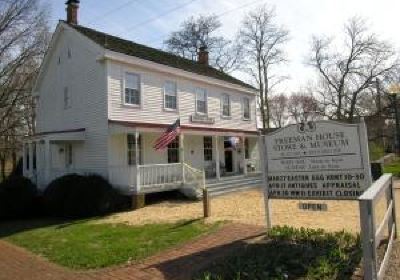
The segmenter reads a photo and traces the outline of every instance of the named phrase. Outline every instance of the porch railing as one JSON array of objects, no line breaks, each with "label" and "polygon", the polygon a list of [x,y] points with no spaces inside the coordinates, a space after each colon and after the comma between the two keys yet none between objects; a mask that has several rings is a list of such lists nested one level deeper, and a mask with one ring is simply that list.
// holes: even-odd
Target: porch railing
[{"label": "porch railing", "polygon": [[125,192],[150,192],[155,191],[158,189],[172,189],[179,188],[186,184],[197,189],[201,189],[205,187],[205,174],[203,170],[196,169],[185,163],[174,163],[170,164],[150,164],[135,166],[109,166],[109,179],[111,183]]},{"label": "porch railing", "polygon": [[185,163],[183,163],[183,167],[184,181],[185,183],[195,185],[193,186],[197,189],[202,189],[206,187],[205,180],[205,171],[203,170],[196,169]]},{"label": "porch railing", "polygon": [[140,184],[137,184],[138,191],[143,190],[148,187],[160,186],[170,184],[178,184],[183,183],[182,164],[180,163],[176,163],[172,164],[158,164],[140,165],[138,166],[137,181]]}]

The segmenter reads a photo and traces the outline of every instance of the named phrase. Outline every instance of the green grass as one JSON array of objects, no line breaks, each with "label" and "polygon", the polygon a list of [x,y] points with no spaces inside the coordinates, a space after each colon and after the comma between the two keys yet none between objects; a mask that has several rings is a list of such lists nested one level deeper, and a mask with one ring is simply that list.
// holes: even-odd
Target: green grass
[{"label": "green grass", "polygon": [[400,177],[400,158],[396,158],[396,160],[389,164],[385,164],[383,170],[384,168],[384,173],[391,173],[395,176],[398,177]]},{"label": "green grass", "polygon": [[193,279],[200,280],[262,280],[266,279],[271,280],[298,279],[317,280],[350,279],[355,269],[360,263],[362,254],[360,241],[359,237],[344,232],[332,233],[327,233],[322,230],[299,229],[295,229],[288,227],[274,227],[265,238],[265,239],[253,244],[244,245],[241,250],[237,250],[230,256],[214,264],[200,273]]},{"label": "green grass", "polygon": [[373,142],[369,142],[369,151],[370,161],[374,161],[378,160],[384,156],[385,154],[384,148],[380,145],[377,144]]},{"label": "green grass", "polygon": [[42,227],[13,234],[5,237],[5,240],[17,245],[23,247],[60,265],[75,269],[89,269],[98,268],[125,263],[129,261],[137,261],[174,246],[216,229],[217,224],[211,225],[206,224],[201,221],[191,221],[174,224],[155,224],[139,226],[130,226],[122,224],[96,224],[91,221],[80,221],[76,222]]}]

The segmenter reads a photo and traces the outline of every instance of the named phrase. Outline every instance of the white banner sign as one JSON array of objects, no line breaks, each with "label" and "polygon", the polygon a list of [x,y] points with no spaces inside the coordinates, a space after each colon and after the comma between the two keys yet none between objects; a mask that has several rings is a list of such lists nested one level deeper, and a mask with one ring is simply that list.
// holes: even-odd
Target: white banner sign
[{"label": "white banner sign", "polygon": [[371,176],[369,160],[367,136],[364,122],[357,124],[347,124],[330,121],[318,121],[291,125],[280,129],[265,136],[264,154],[266,173],[266,182],[268,190],[269,198],[321,199],[356,199],[371,185]]}]

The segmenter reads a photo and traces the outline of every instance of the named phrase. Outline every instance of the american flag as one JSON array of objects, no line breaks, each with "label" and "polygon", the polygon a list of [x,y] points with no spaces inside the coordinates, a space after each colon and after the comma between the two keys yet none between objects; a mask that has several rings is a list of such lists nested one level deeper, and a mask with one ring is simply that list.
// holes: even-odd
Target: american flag
[{"label": "american flag", "polygon": [[177,119],[173,124],[169,126],[165,132],[158,138],[154,146],[154,149],[158,151],[158,150],[162,150],[166,148],[171,142],[175,140],[176,136],[178,136],[180,132],[180,119]]}]

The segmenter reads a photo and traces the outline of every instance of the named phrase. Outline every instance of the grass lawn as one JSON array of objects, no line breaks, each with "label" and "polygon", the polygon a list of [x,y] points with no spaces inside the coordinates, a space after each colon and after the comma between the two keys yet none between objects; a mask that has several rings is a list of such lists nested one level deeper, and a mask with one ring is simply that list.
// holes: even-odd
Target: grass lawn
[{"label": "grass lawn", "polygon": [[394,176],[399,177],[400,177],[400,158],[396,158],[396,160],[389,164],[385,164],[384,167],[384,173],[392,173]]},{"label": "grass lawn", "polygon": [[130,226],[122,224],[99,224],[89,220],[41,227],[24,231],[6,236],[4,239],[16,245],[23,247],[52,261],[63,266],[75,269],[89,269],[98,268],[125,263],[129,261],[138,261],[166,249],[217,229],[217,224],[206,224],[201,221],[192,221],[182,222],[175,224],[157,224],[138,226]]},{"label": "grass lawn", "polygon": [[214,264],[200,273],[193,279],[198,280],[262,280],[266,279],[273,280],[296,279],[309,280],[336,279],[340,280],[349,279],[360,263],[362,254],[360,240],[359,238],[343,232],[335,233],[326,233],[321,230],[317,230],[303,229],[299,230],[288,227],[277,227],[272,229],[264,239],[253,244],[244,245],[241,250],[237,250],[234,254]]},{"label": "grass lawn", "polygon": [[381,146],[373,142],[369,142],[369,149],[370,161],[374,161],[378,160],[384,156],[385,154],[384,148]]}]

